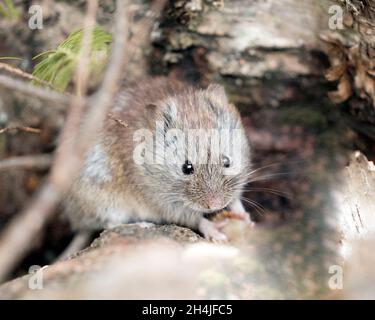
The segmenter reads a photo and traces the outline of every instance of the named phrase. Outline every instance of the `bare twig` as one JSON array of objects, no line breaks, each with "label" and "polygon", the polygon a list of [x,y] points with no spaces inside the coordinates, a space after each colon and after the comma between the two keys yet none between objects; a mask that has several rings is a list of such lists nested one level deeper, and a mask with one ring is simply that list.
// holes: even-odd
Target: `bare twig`
[{"label": "bare twig", "polygon": [[[13,90],[18,91],[26,95],[57,103],[57,104],[66,105],[71,101],[71,95],[59,92],[54,90],[36,86],[5,75],[0,75],[0,86]],[[133,55],[135,50],[139,47],[139,44],[143,43],[145,39],[149,34],[151,28],[155,20],[160,14],[165,5],[166,0],[161,0],[157,1],[154,1],[152,8],[148,12],[148,16],[144,18],[140,25],[140,31],[134,34],[129,44],[128,53],[125,57],[124,65],[125,63],[126,65]],[[88,99],[90,103],[91,99]]]},{"label": "bare twig", "polygon": [[[97,121],[103,122],[107,113],[102,110],[104,109],[97,106],[102,105],[108,105],[110,97],[114,95],[119,85],[121,78],[122,80],[121,74],[118,74],[118,70],[114,70],[117,66],[113,64],[108,66],[108,71],[104,78],[103,84],[99,91],[98,95],[93,100],[92,111],[87,120],[83,128],[81,137],[83,141],[90,141],[90,137],[95,136],[97,128],[91,125],[95,123],[94,119],[98,119]],[[122,56],[122,64],[127,66],[134,54],[134,50],[142,43],[150,32],[155,20],[160,14],[166,4],[166,0],[159,0],[154,1],[151,8],[143,19],[140,24],[142,26],[140,32],[134,34],[128,44],[126,54]],[[116,46],[114,44],[113,53],[113,59],[121,59],[118,55],[120,54],[120,50],[116,50]],[[125,28],[125,26],[118,26],[120,29],[117,28],[116,28],[115,32],[123,32],[121,28]],[[117,77],[116,81],[110,79],[116,75]],[[86,148],[88,147],[83,143],[81,144]],[[120,47],[120,42],[116,45]],[[126,25],[126,32],[126,34],[128,29]]]},{"label": "bare twig", "polygon": [[[72,160],[65,163],[62,160],[69,158],[69,154],[63,155],[61,151],[71,152],[73,148],[70,145],[69,138],[71,137],[66,133],[71,129],[78,129],[78,124],[80,120],[75,118],[81,116],[83,106],[82,97],[73,97],[71,100],[71,106],[67,122],[64,128],[60,145],[52,168],[52,172],[48,180],[43,186],[31,203],[26,209],[14,218],[6,228],[1,238],[0,245],[0,259],[2,262],[0,265],[0,282],[4,280],[8,273],[19,260],[29,250],[29,244],[37,234],[41,231],[51,215],[53,210],[60,200],[64,192],[69,187],[70,177],[73,173],[68,173],[66,169],[71,169],[74,165],[77,166],[77,157],[72,156]],[[94,0],[88,2],[85,22],[85,26],[90,25],[95,19],[98,1]],[[91,49],[82,47],[82,51],[88,53]],[[90,46],[91,41],[86,37],[86,46]],[[31,88],[23,83],[17,87]],[[86,82],[86,78],[80,78],[82,89],[82,82]],[[48,95],[43,88],[43,95],[49,97],[49,91]],[[76,138],[76,130],[70,133]],[[79,103],[77,111],[73,108]],[[81,61],[85,58],[81,54]],[[121,17],[121,20],[126,17]]]},{"label": "bare twig", "polygon": [[42,154],[40,155],[32,155],[13,157],[6,159],[0,161],[0,172],[5,170],[22,168],[29,169],[34,169],[43,170],[49,168],[52,162],[52,156],[47,154]]},{"label": "bare twig", "polygon": [[24,78],[28,80],[34,81],[46,86],[50,87],[53,89],[54,89],[52,85],[51,84],[28,73],[18,68],[12,66],[8,64],[0,62],[0,70],[4,70],[10,73],[20,77]]},{"label": "bare twig", "polygon": [[66,259],[84,248],[88,245],[90,240],[92,236],[92,232],[88,231],[82,231],[75,235],[75,236],[72,241],[58,257],[55,261],[61,261]]},{"label": "bare twig", "polygon": [[9,89],[18,91],[28,96],[37,97],[46,100],[66,105],[69,101],[69,95],[60,93],[53,90],[48,89],[41,87],[36,86],[25,82],[18,79],[15,79],[9,76],[4,75],[0,75],[0,86]]},{"label": "bare twig", "polygon": [[41,133],[41,131],[40,129],[26,126],[22,126],[16,125],[18,126],[9,126],[5,128],[1,129],[0,130],[0,134],[11,131],[15,130],[18,131],[22,131],[31,133],[35,133],[37,134]]},{"label": "bare twig", "polygon": [[124,50],[128,37],[128,21],[124,7],[127,6],[128,1],[123,1],[117,0],[117,22],[115,26],[114,34],[117,35],[113,44],[111,58],[111,62],[108,67],[104,76],[103,82],[92,102],[86,121],[83,125],[83,127],[80,144],[80,152],[85,153],[93,140],[92,137],[96,137],[98,132],[101,128],[107,114],[109,108],[113,101],[123,74],[123,69],[126,64],[124,57],[125,57],[129,54]]},{"label": "bare twig", "polygon": [[128,123],[127,125],[126,121],[123,120],[115,117],[112,113],[108,113],[108,117],[116,122],[120,125],[124,127],[128,127]]},{"label": "bare twig", "polygon": [[69,186],[70,177],[79,165],[81,158],[81,154],[78,153],[76,144],[78,139],[79,131],[86,102],[86,94],[89,72],[87,71],[88,65],[87,61],[90,53],[91,46],[92,28],[95,24],[96,13],[98,6],[98,0],[88,2],[87,12],[84,27],[84,32],[82,42],[82,46],[79,54],[77,66],[75,74],[76,84],[76,95],[72,96],[67,120],[62,132],[61,139],[61,143],[58,145],[55,159],[51,174],[51,180],[58,185],[62,185],[65,190],[65,185]]},{"label": "bare twig", "polygon": [[[49,179],[42,187],[30,205],[13,219],[2,235],[0,242],[0,281],[4,280],[16,263],[26,254],[33,239],[41,230],[50,217],[55,207],[69,188],[74,177],[78,172],[85,155],[102,127],[109,108],[113,102],[126,66],[130,59],[135,45],[141,41],[136,39],[130,48],[126,48],[128,33],[128,24],[126,16],[127,0],[117,0],[117,4],[114,35],[115,37],[111,53],[111,57],[104,75],[103,83],[94,96],[90,101],[90,107],[87,111],[82,126],[75,126],[82,121],[78,112],[78,118],[71,116],[72,109],[69,110],[71,122],[67,121],[64,131],[70,126],[80,132],[74,132],[63,134],[55,159]],[[159,14],[165,3],[164,1],[157,1],[153,7]],[[155,15],[153,15],[152,20],[148,17],[144,26],[152,27]],[[74,147],[72,150],[72,144],[65,141],[79,136],[79,140],[73,141]],[[71,106],[76,103],[73,97]],[[148,34],[148,29],[143,34]]]}]

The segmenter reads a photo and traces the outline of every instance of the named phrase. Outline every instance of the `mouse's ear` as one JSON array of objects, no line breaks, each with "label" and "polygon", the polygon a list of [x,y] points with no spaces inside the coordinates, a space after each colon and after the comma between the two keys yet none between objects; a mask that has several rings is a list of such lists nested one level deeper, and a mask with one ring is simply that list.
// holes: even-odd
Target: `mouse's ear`
[{"label": "mouse's ear", "polygon": [[151,103],[147,103],[149,104],[146,104],[145,108],[145,112],[147,116],[154,116],[157,110],[157,105]]},{"label": "mouse's ear", "polygon": [[172,128],[175,121],[177,117],[177,108],[175,103],[173,102],[175,101],[169,100],[171,101],[166,101],[166,102],[162,109],[162,115],[164,123],[164,126],[166,131]]},{"label": "mouse's ear", "polygon": [[147,103],[144,108],[144,117],[151,127],[153,127],[155,123],[155,119],[157,115],[157,112],[158,108],[156,104],[151,103]]},{"label": "mouse's ear", "polygon": [[170,129],[175,121],[177,115],[177,111],[176,104],[171,100],[167,101],[165,101],[157,104],[149,103],[145,105],[145,110],[146,118],[148,119],[152,119],[152,121],[162,121],[164,124],[164,130],[166,131]]},{"label": "mouse's ear", "polygon": [[228,99],[226,95],[225,90],[223,86],[218,84],[210,84],[207,88],[206,90],[208,94],[209,94],[211,99],[224,103],[228,103]]}]

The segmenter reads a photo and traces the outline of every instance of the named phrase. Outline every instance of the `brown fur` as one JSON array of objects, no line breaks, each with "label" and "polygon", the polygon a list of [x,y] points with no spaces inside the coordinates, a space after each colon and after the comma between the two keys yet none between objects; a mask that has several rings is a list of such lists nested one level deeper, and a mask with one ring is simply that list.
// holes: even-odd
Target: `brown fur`
[{"label": "brown fur", "polygon": [[[235,107],[229,103],[222,87],[217,85],[211,85],[205,90],[198,89],[181,82],[165,78],[156,78],[138,81],[122,90],[118,96],[117,100],[111,111],[111,116],[106,119],[105,125],[90,153],[82,170],[66,200],[66,211],[76,229],[96,229],[133,221],[169,222],[176,223],[199,229],[209,238],[215,238],[214,231],[207,231],[207,222],[202,223],[203,213],[198,210],[205,205],[206,197],[218,194],[238,211],[244,211],[239,199],[242,185],[246,182],[245,174],[250,162],[249,151],[239,115]],[[134,146],[133,133],[140,129],[147,129],[154,133],[156,129],[156,121],[170,121],[171,126],[178,129],[223,128],[228,126],[241,130],[245,139],[241,151],[243,155],[243,171],[231,179],[222,175],[223,170],[221,166],[205,165],[197,165],[193,176],[184,176],[180,171],[180,166],[148,165],[141,166],[136,164],[133,159]],[[176,106],[177,117],[169,116],[168,111]],[[187,203],[193,203],[194,207],[182,206],[186,198]],[[230,186],[233,181],[237,183],[235,188]]]}]

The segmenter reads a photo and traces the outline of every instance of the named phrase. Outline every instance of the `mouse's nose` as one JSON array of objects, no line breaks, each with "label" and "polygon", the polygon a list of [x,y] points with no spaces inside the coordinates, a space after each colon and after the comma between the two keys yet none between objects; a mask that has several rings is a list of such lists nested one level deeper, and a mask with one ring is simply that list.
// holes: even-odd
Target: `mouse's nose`
[{"label": "mouse's nose", "polygon": [[206,200],[208,205],[209,209],[213,210],[217,210],[222,208],[223,204],[223,199],[221,196],[215,195],[209,195]]}]

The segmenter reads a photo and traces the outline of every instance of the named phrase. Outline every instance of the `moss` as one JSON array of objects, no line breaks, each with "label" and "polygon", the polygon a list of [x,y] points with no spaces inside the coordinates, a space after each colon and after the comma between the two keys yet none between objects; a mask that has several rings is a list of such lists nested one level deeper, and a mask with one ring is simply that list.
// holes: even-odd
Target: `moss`
[{"label": "moss", "polygon": [[295,107],[283,108],[281,114],[282,120],[289,124],[296,125],[301,125],[305,127],[313,128],[318,131],[327,128],[328,124],[328,120],[326,115],[319,109],[315,109],[312,107],[307,107],[303,106],[301,107]]}]

